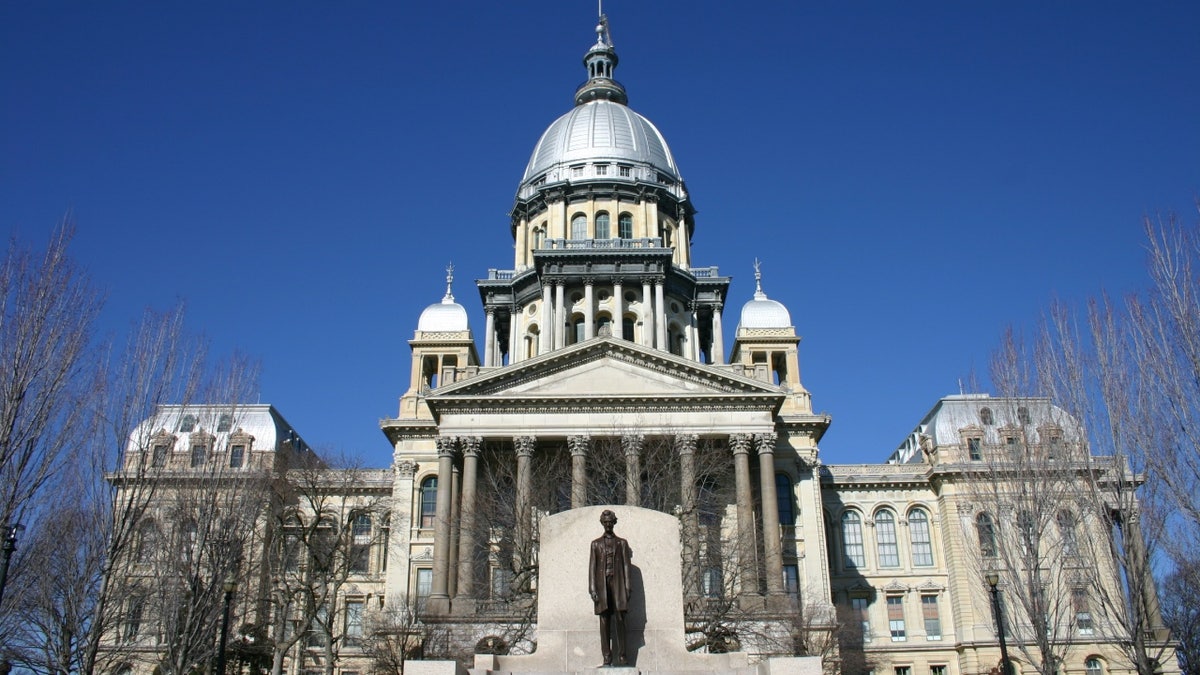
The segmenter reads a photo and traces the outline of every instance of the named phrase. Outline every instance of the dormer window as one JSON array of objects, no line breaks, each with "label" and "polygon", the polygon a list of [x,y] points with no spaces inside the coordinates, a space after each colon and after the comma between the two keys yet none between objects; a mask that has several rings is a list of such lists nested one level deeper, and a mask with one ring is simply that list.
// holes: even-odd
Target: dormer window
[{"label": "dormer window", "polygon": [[620,178],[621,176],[626,178],[631,177],[632,167],[626,166],[619,166],[618,169]]},{"label": "dormer window", "polygon": [[604,176],[608,175],[608,165],[601,164],[595,166],[595,172],[597,176]]},{"label": "dormer window", "polygon": [[571,169],[571,174],[572,178],[578,178],[583,176],[584,172],[584,166],[572,166]]},{"label": "dormer window", "polygon": [[216,432],[227,432],[231,430],[232,424],[232,415],[228,413],[222,413],[219,417]]},{"label": "dormer window", "polygon": [[197,416],[190,414],[182,416],[179,423],[178,432],[189,433],[194,431],[197,423]]},{"label": "dormer window", "polygon": [[1031,420],[1031,416],[1027,407],[1022,406],[1017,408],[1017,418],[1019,423],[1024,424],[1029,424]]},{"label": "dormer window", "polygon": [[994,425],[994,416],[992,410],[986,407],[981,409],[979,415],[981,423],[986,426],[990,426]]}]

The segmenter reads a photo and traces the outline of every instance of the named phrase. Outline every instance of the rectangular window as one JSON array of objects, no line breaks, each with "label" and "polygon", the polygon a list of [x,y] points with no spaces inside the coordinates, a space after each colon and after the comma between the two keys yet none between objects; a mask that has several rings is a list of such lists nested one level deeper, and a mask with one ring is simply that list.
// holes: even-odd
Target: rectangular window
[{"label": "rectangular window", "polygon": [[230,468],[241,468],[244,466],[245,456],[245,445],[235,445],[230,447],[230,457],[229,464]]},{"label": "rectangular window", "polygon": [[508,598],[511,594],[511,585],[513,574],[511,570],[505,567],[493,567],[491,571],[491,596],[496,599],[501,599]]},{"label": "rectangular window", "polygon": [[283,550],[284,568],[286,572],[295,572],[299,570],[300,564],[300,556],[302,544],[300,535],[294,532],[284,534],[283,540],[284,552]]},{"label": "rectangular window", "polygon": [[232,415],[223,412],[219,417],[216,432],[230,432],[232,425]]},{"label": "rectangular window", "polygon": [[797,597],[799,593],[799,587],[798,566],[793,564],[785,564],[783,567],[783,581],[784,591],[790,596]]},{"label": "rectangular window", "polygon": [[941,639],[941,633],[940,618],[938,606],[938,599],[936,595],[921,595],[922,612],[925,632],[927,639]]},{"label": "rectangular window", "polygon": [[344,636],[348,645],[354,647],[361,646],[361,642],[364,635],[364,602],[361,600],[348,600],[346,604]]},{"label": "rectangular window", "polygon": [[1079,635],[1092,635],[1094,631],[1094,627],[1087,592],[1085,588],[1076,588],[1072,590],[1072,602],[1075,615],[1075,622]]},{"label": "rectangular window", "polygon": [[428,568],[419,568],[417,571],[416,586],[418,599],[425,599],[431,594],[432,588],[432,569]]},{"label": "rectangular window", "polygon": [[894,669],[894,675],[911,675],[911,666],[896,666]]},{"label": "rectangular window", "polygon": [[947,666],[943,665],[930,665],[930,675],[946,675],[947,671]]},{"label": "rectangular window", "polygon": [[595,166],[596,176],[604,176],[608,174],[608,166],[601,164]]},{"label": "rectangular window", "polygon": [[353,575],[366,575],[369,571],[370,544],[351,544],[349,553],[348,572]]},{"label": "rectangular window", "polygon": [[571,168],[571,173],[572,177],[583,177],[584,166],[575,166]]},{"label": "rectangular window", "polygon": [[320,648],[326,645],[327,632],[325,626],[328,620],[328,611],[326,606],[321,606],[311,618],[307,633],[306,640],[308,648]]},{"label": "rectangular window", "polygon": [[969,459],[972,461],[982,461],[981,442],[981,438],[968,438],[967,442],[969,454]]},{"label": "rectangular window", "polygon": [[126,619],[124,628],[123,637],[125,642],[133,642],[138,638],[143,618],[145,603],[145,598],[138,596],[129,598],[127,606]]},{"label": "rectangular window", "polygon": [[152,468],[165,468],[168,454],[168,447],[165,445],[154,445],[152,452]]},{"label": "rectangular window", "polygon": [[191,451],[191,467],[194,468],[200,467],[204,465],[206,460],[206,446],[202,445],[193,445]]},{"label": "rectangular window", "polygon": [[868,643],[871,639],[871,632],[869,614],[869,599],[862,597],[851,598],[851,607],[854,615],[860,623],[863,641]]},{"label": "rectangular window", "polygon": [[903,600],[902,596],[888,596],[886,600],[890,634],[893,642],[906,641],[906,630],[903,609]]},{"label": "rectangular window", "polygon": [[619,166],[619,173],[620,177],[631,177],[631,167],[625,166]]}]

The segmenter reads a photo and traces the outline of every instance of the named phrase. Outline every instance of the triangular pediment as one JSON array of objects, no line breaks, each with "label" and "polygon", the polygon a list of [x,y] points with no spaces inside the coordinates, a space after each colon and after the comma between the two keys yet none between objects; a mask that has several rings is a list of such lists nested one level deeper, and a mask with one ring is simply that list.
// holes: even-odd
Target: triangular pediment
[{"label": "triangular pediment", "polygon": [[486,398],[588,399],[689,398],[782,398],[785,394],[776,386],[736,375],[721,367],[701,364],[612,337],[592,340],[517,364],[481,374],[473,378],[442,388],[427,398],[431,406],[437,407],[439,402]]}]

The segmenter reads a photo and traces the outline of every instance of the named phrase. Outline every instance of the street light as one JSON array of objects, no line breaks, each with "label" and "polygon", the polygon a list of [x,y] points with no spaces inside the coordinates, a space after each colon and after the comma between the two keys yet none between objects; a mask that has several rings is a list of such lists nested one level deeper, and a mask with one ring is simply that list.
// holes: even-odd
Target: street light
[{"label": "street light", "polygon": [[224,601],[223,614],[217,659],[216,675],[224,675],[226,663],[226,650],[228,627],[230,619],[231,605],[232,598],[237,589],[238,584],[236,580],[232,578],[228,578],[223,584],[224,596]]},{"label": "street light", "polygon": [[986,580],[990,587],[993,607],[1001,652],[1001,657],[1002,675],[1012,675],[1012,669],[1007,650],[1001,605],[999,598],[998,584],[1000,579],[998,572],[993,571],[986,574]]},{"label": "street light", "polygon": [[19,533],[25,529],[23,525],[17,523],[4,528],[4,539],[0,553],[0,602],[2,602],[4,590],[6,584],[7,574],[11,558],[16,548],[16,544]]}]

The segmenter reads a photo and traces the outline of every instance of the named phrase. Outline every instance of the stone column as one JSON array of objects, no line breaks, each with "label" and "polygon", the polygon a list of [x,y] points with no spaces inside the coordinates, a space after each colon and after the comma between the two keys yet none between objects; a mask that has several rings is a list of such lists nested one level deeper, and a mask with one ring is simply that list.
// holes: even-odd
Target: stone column
[{"label": "stone column", "polygon": [[479,557],[475,547],[475,517],[479,451],[482,441],[481,437],[463,437],[458,440],[463,458],[458,565],[458,577],[456,595],[457,599],[473,598],[474,594],[475,568],[475,560]]},{"label": "stone column", "polygon": [[712,325],[712,355],[714,364],[724,364],[722,324],[721,314],[723,306],[719,303],[713,306]]},{"label": "stone column", "polygon": [[551,351],[553,347],[553,339],[554,333],[552,325],[553,316],[552,305],[552,289],[551,284],[547,281],[543,279],[542,295],[541,324],[539,328],[539,343],[538,354],[545,354]]},{"label": "stone column", "polygon": [[614,305],[612,334],[617,337],[623,339],[623,295],[622,282],[618,279],[613,281],[613,299]]},{"label": "stone column", "polygon": [[640,454],[644,436],[636,434],[622,435],[621,441],[625,456],[626,470],[626,505],[635,506],[640,506],[640,493],[641,489],[640,472]]},{"label": "stone column", "polygon": [[758,593],[757,578],[756,548],[754,544],[753,501],[750,480],[749,455],[751,443],[751,436],[746,434],[735,434],[730,436],[730,446],[734,459],[736,500],[737,504],[737,537],[739,557],[737,567],[743,573],[739,585],[741,594]]},{"label": "stone column", "polygon": [[495,334],[495,307],[485,307],[485,313],[486,317],[485,326],[485,334],[484,367],[488,367],[493,365],[495,351],[497,342]]},{"label": "stone column", "polygon": [[649,347],[654,347],[655,323],[655,316],[651,292],[650,278],[642,278],[642,320],[643,324],[642,337],[642,345]]},{"label": "stone column", "polygon": [[429,598],[431,611],[447,612],[449,608],[449,563],[450,559],[453,463],[455,451],[455,439],[451,437],[438,437],[436,441],[439,461],[438,480],[438,489],[436,497],[436,510],[433,577],[431,593]]},{"label": "stone column", "polygon": [[667,329],[666,310],[664,300],[664,281],[660,279],[655,281],[655,323],[657,339],[657,347],[662,350],[670,352],[671,346],[667,344]]},{"label": "stone column", "polygon": [[776,434],[755,434],[754,443],[759,456],[760,476],[760,487],[766,581],[768,595],[783,595],[781,538],[774,461]]},{"label": "stone column", "polygon": [[565,304],[565,284],[559,280],[555,285],[554,334],[554,348],[559,349],[565,346],[565,325],[571,315]]},{"label": "stone column", "polygon": [[699,527],[695,467],[695,453],[699,437],[693,434],[675,435],[674,442],[675,449],[680,458],[681,473],[680,494],[682,513],[684,572],[684,586],[685,596],[698,596],[700,591],[699,576]]},{"label": "stone column", "polygon": [[588,278],[584,280],[585,285],[584,312],[584,339],[590,339],[595,337],[594,318],[594,298],[593,294],[594,288],[594,279]]},{"label": "stone column", "polygon": [[520,341],[519,328],[520,321],[523,317],[523,308],[520,306],[515,306],[510,310],[509,317],[509,327],[508,358],[509,364],[515,363],[523,358]]},{"label": "stone column", "polygon": [[580,508],[587,505],[587,476],[586,463],[588,451],[590,447],[590,439],[588,435],[568,436],[568,445],[571,457],[572,476],[571,491],[571,508]]},{"label": "stone column", "polygon": [[514,440],[517,462],[516,509],[515,517],[516,525],[514,535],[516,542],[517,554],[524,557],[529,554],[528,547],[530,540],[531,516],[532,470],[531,463],[537,441],[536,437],[531,436],[515,437]]},{"label": "stone column", "polygon": [[688,353],[693,361],[700,362],[701,358],[701,353],[699,336],[699,332],[697,328],[697,307],[694,302],[689,304],[689,324],[687,328],[687,337]]},{"label": "stone column", "polygon": [[450,529],[451,533],[447,573],[448,595],[453,598],[457,593],[457,583],[459,559],[460,514],[461,484],[461,469],[457,464],[453,464],[452,469]]}]

